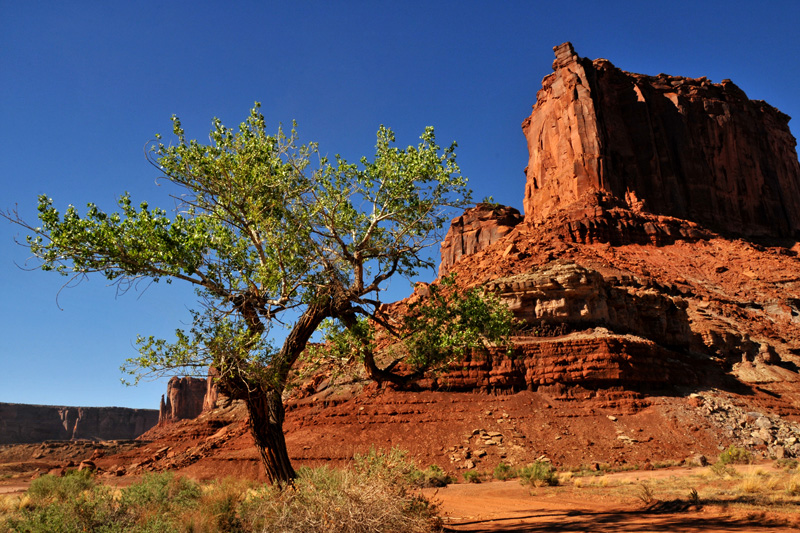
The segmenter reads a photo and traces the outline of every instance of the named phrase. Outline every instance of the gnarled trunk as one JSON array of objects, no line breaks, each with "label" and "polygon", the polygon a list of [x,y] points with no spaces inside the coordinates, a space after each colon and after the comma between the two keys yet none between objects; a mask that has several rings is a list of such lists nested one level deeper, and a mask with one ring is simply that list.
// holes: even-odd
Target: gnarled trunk
[{"label": "gnarled trunk", "polygon": [[[297,475],[290,462],[283,431],[285,412],[282,395],[290,370],[305,347],[309,339],[321,322],[330,312],[327,302],[310,305],[298,320],[285,340],[282,349],[275,356],[270,365],[272,373],[271,386],[261,382],[256,384],[243,381],[234,385],[237,389],[238,396],[245,400],[250,417],[249,423],[251,432],[260,455],[268,481],[272,484],[291,484]],[[254,323],[251,329],[260,333],[257,326],[261,323]]]},{"label": "gnarled trunk", "polygon": [[272,484],[291,484],[296,476],[295,472],[290,461],[283,431],[283,424],[285,412],[280,392],[273,390],[256,391],[248,395],[245,401],[250,417],[249,424],[250,430],[261,458],[268,481]]}]

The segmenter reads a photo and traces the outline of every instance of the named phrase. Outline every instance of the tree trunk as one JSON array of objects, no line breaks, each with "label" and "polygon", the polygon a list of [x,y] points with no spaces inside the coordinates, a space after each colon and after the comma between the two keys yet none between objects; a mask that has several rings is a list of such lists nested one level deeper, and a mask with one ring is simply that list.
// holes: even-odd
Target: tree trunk
[{"label": "tree trunk", "polygon": [[250,415],[250,430],[261,458],[268,481],[272,484],[292,484],[296,476],[295,472],[290,461],[283,431],[283,424],[285,412],[280,392],[273,390],[264,391],[260,390],[249,394],[245,401]]}]

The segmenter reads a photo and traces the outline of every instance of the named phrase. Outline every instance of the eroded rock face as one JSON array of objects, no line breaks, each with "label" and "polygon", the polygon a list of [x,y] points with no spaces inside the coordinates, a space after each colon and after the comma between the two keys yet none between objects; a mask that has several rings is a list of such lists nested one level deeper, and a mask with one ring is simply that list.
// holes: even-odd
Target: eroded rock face
[{"label": "eroded rock face", "polygon": [[159,412],[159,424],[180,420],[194,418],[202,412],[207,388],[206,380],[192,377],[172,377],[168,383],[166,398],[162,396]]},{"label": "eroded rock face", "polygon": [[719,231],[747,236],[800,237],[800,173],[795,140],[788,127],[789,117],[762,101],[749,100],[743,91],[728,79],[717,85],[704,78],[694,79],[664,75],[648,76],[621,71],[604,58],[592,61],[576,55],[570,42],[555,48],[554,72],[544,78],[532,115],[522,123],[530,154],[524,203],[526,220],[540,224],[556,211],[576,201],[589,191],[603,190],[622,200],[632,209],[696,221]]},{"label": "eroded rock face", "polygon": [[154,410],[111,407],[69,407],[0,403],[0,444],[40,442],[46,440],[67,440],[78,439],[101,440],[122,440],[133,439],[155,426],[158,420],[158,411]]},{"label": "eroded rock face", "polygon": [[521,222],[523,218],[519,211],[512,207],[480,203],[475,207],[467,210],[460,216],[454,219],[441,246],[441,262],[439,272],[440,277],[446,275],[450,269],[461,257],[475,253],[488,247],[512,231],[515,226]]},{"label": "eroded rock face", "polygon": [[[539,339],[517,340],[511,358],[500,350],[493,350],[485,356],[468,359],[449,372],[436,379],[435,387],[447,390],[548,390],[542,387],[624,387],[664,388],[697,383],[697,376],[691,366],[677,354],[643,338],[614,334],[603,330],[589,333],[573,334],[556,339]],[[557,388],[551,391],[555,397],[564,392]]]},{"label": "eroded rock face", "polygon": [[642,281],[627,273],[610,273],[605,277],[598,272],[573,263],[556,261],[524,273],[495,280],[487,285],[487,289],[497,293],[508,305],[517,318],[535,326],[562,324],[582,328],[596,326],[607,327],[616,332],[628,333],[652,340],[662,345],[688,347],[692,341],[691,331],[685,309],[688,304],[679,296],[673,297],[669,295],[669,288]]}]

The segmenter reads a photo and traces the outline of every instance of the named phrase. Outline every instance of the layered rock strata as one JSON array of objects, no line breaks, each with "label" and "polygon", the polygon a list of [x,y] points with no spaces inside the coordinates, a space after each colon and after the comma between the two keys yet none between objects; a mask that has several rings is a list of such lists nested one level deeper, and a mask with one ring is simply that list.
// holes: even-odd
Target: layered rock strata
[{"label": "layered rock strata", "polygon": [[548,216],[592,190],[603,190],[626,202],[631,209],[696,221],[722,232],[745,236],[800,237],[800,172],[795,141],[788,127],[789,117],[764,102],[751,100],[729,79],[717,85],[705,78],[695,79],[665,75],[649,76],[624,72],[603,58],[593,61],[577,56],[569,42],[555,48],[554,72],[544,78],[531,116],[522,123],[529,150],[524,204],[526,220],[541,224]]},{"label": "layered rock strata", "polygon": [[536,327],[560,324],[566,324],[576,329],[597,326],[606,327],[616,332],[632,334],[672,347],[688,347],[691,342],[691,330],[685,309],[689,304],[680,295],[670,296],[671,288],[645,281],[625,272],[610,272],[604,277],[601,273],[570,262],[554,261],[525,273],[497,279],[486,285],[487,289],[498,294],[518,318]]},{"label": "layered rock strata", "polygon": [[134,439],[156,425],[159,413],[155,410],[122,408],[118,407],[71,407],[0,403],[0,444],[41,442],[47,440],[72,440],[77,439],[100,440],[121,440]]}]

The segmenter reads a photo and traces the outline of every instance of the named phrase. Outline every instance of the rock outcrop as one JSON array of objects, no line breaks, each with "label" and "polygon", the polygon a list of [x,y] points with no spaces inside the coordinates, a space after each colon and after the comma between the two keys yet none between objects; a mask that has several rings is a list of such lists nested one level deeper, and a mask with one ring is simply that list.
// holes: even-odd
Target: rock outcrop
[{"label": "rock outcrop", "polygon": [[462,256],[472,254],[488,247],[512,231],[523,219],[519,211],[512,207],[480,203],[475,207],[467,210],[460,216],[454,219],[441,246],[441,261],[439,271],[439,277],[446,275],[450,269]]},{"label": "rock outcrop", "polygon": [[208,380],[191,377],[172,377],[168,383],[166,398],[162,395],[159,413],[159,425],[179,420],[196,418],[203,410]]},{"label": "rock outcrop", "polygon": [[605,276],[598,272],[570,262],[555,261],[523,273],[494,280],[486,285],[488,290],[497,293],[517,317],[533,327],[534,333],[541,334],[545,329],[563,325],[569,328],[607,327],[617,332],[636,335],[672,347],[688,347],[692,341],[688,317],[685,310],[688,304],[680,295],[670,295],[671,289],[652,282],[643,281],[628,273],[617,271],[608,272]]},{"label": "rock outcrop", "polygon": [[71,407],[0,403],[0,444],[41,442],[47,440],[73,440],[78,439],[101,440],[121,440],[134,439],[155,426],[158,421],[158,411],[154,410],[113,407]]},{"label": "rock outcrop", "polygon": [[603,58],[593,61],[577,56],[569,42],[555,48],[554,72],[544,78],[531,116],[522,123],[530,154],[524,203],[526,220],[540,224],[559,209],[580,199],[588,191],[605,191],[622,200],[634,211],[644,211],[698,222],[718,231],[736,235],[766,237],[800,237],[800,172],[795,141],[788,127],[789,117],[762,101],[752,101],[729,79],[717,85],[705,78],[695,79],[665,75],[649,76],[624,72]]}]

